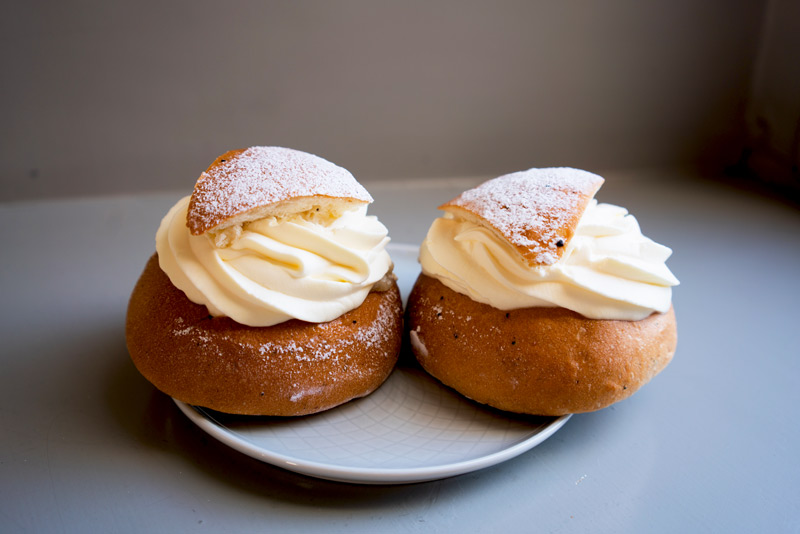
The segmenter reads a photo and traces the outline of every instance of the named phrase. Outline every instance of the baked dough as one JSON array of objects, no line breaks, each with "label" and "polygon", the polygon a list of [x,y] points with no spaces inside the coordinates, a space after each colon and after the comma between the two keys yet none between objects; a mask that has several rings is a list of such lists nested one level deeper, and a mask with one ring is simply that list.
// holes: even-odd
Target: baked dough
[{"label": "baked dough", "polygon": [[335,216],[348,209],[372,202],[372,198],[347,170],[321,158],[300,151],[279,147],[253,147],[226,152],[217,158],[197,180],[192,195],[187,216],[187,226],[193,235],[200,235],[206,232],[218,232],[228,227],[268,216],[281,216],[321,208]]},{"label": "baked dough", "polygon": [[395,282],[384,292],[372,291],[361,306],[327,323],[311,323],[293,320],[268,327],[255,328],[239,324],[226,317],[211,317],[205,307],[192,302],[174,286],[160,268],[155,254],[150,259],[134,289],[128,307],[126,334],[129,353],[140,373],[160,390],[181,401],[232,414],[296,416],[319,412],[372,392],[385,381],[394,367],[399,353],[402,335],[402,301]]},{"label": "baked dough", "polygon": [[674,311],[655,313],[641,321],[628,321],[588,319],[565,308],[537,307],[505,311],[475,301],[448,288],[436,279],[420,274],[409,297],[407,319],[412,350],[423,368],[434,377],[471,399],[506,411],[542,415],[560,415],[598,410],[630,396],[657,374],[670,362],[676,348],[677,334]]},{"label": "baked dough", "polygon": [[513,173],[484,183],[475,188],[466,191],[438,208],[461,218],[484,226],[509,243],[529,266],[553,264],[560,259],[574,233],[582,214],[604,181],[599,175],[576,169],[551,168]]}]

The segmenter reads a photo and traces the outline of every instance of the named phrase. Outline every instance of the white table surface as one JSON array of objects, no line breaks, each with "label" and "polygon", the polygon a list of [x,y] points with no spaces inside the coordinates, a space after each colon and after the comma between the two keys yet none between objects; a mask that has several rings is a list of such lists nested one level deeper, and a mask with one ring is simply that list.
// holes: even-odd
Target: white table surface
[{"label": "white table surface", "polygon": [[[788,204],[695,178],[678,171],[610,172],[598,199],[625,206],[637,216],[645,234],[675,250],[668,264],[682,283],[673,293],[679,332],[678,350],[671,365],[632,398],[597,413],[576,415],[548,441],[509,462],[470,474],[422,484],[378,487],[334,483],[300,476],[259,462],[221,445],[190,423],[170,400],[139,376],[125,349],[124,320],[128,296],[153,247],[154,229],[181,192],[0,204],[0,227],[4,228],[0,268],[0,532],[14,532],[784,532],[800,532],[800,424],[795,410],[800,404],[800,350],[796,332],[800,329],[800,210]],[[394,241],[418,244],[437,212],[435,208],[475,180],[437,180],[402,183],[365,182],[377,201],[371,210],[388,226]]]}]

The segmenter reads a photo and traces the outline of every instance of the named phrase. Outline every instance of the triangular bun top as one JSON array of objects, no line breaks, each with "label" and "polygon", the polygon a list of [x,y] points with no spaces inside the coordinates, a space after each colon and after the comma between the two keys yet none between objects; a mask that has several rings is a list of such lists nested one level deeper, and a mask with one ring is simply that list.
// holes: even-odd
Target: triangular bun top
[{"label": "triangular bun top", "polygon": [[560,259],[570,240],[574,236],[576,227],[587,206],[604,181],[602,177],[589,172],[571,168],[535,168],[498,177],[465,192],[438,208],[454,215],[487,227],[509,243],[530,266],[554,264]]},{"label": "triangular bun top", "polygon": [[372,198],[363,186],[358,183],[349,171],[317,156],[292,149],[277,147],[253,147],[230,151],[218,157],[198,179],[190,200],[186,223],[192,235],[200,235],[212,230],[216,232],[233,225],[271,215],[278,216],[305,211],[313,206],[322,204],[330,212],[341,212],[372,202]]}]

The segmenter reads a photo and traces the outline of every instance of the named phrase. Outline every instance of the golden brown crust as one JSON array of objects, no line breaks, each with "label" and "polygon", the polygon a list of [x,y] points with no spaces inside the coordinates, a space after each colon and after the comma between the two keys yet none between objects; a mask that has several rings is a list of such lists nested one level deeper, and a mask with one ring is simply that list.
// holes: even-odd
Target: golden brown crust
[{"label": "golden brown crust", "polygon": [[673,309],[664,314],[655,313],[639,321],[592,320],[564,308],[532,308],[504,311],[475,301],[446,287],[438,280],[421,274],[409,296],[407,313],[412,349],[421,365],[433,376],[471,399],[508,411],[540,415],[559,415],[597,410],[628,397],[662,370],[671,361],[678,337]]},{"label": "golden brown crust", "polygon": [[134,289],[129,303],[126,328],[127,345],[134,364],[145,377],[163,392],[183,402],[233,414],[294,416],[318,412],[370,393],[383,383],[393,369],[399,353],[402,335],[402,303],[396,283],[388,292],[371,292],[361,306],[328,323],[316,324],[293,320],[270,327],[259,328],[244,326],[224,317],[211,318],[204,306],[192,303],[181,291],[174,287],[160,268],[155,254],[148,262]]},{"label": "golden brown crust", "polygon": [[218,157],[198,179],[191,197],[187,217],[187,227],[194,236],[241,221],[251,212],[260,211],[255,218],[266,216],[261,211],[270,206],[292,201],[316,199],[320,202],[334,200],[345,206],[358,205],[372,202],[372,198],[347,170],[317,156],[296,150],[279,147],[252,147],[230,151]]},{"label": "golden brown crust", "polygon": [[529,266],[553,264],[560,259],[570,240],[574,236],[577,225],[587,206],[604,181],[602,177],[585,171],[569,168],[536,168],[506,175],[487,181],[475,188],[466,191],[438,208],[461,218],[483,225],[508,242]]}]

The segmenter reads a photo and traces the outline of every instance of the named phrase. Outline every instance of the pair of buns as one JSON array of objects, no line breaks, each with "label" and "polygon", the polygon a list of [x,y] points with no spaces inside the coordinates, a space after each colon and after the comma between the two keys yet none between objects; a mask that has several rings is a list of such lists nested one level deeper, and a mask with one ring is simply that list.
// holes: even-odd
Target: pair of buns
[{"label": "pair of buns", "polygon": [[[234,414],[295,416],[315,413],[371,393],[384,382],[396,364],[403,334],[403,307],[395,280],[378,284],[360,306],[327,323],[314,323],[292,320],[266,327],[248,327],[225,317],[211,317],[205,306],[193,302],[169,280],[153,255],[133,291],[128,308],[126,335],[130,355],[140,372],[160,390],[184,402]],[[675,313],[655,314],[641,321],[592,320],[562,308],[529,308],[503,312],[450,289],[437,280],[422,273],[411,292],[406,312],[412,350],[425,371],[473,400],[505,410],[545,416],[596,410],[629,396],[667,365],[676,347]],[[231,243],[243,223],[322,205],[335,214],[373,200],[348,172],[316,156],[286,149],[257,147],[223,154],[199,178],[190,202],[186,224],[192,235],[209,235],[220,247]],[[515,213],[521,208],[514,194],[490,195],[468,191],[441,207],[485,225],[513,245],[530,266],[556,263],[573,234],[579,218],[600,184],[590,181],[579,184],[556,184],[557,192],[543,190],[536,201],[534,221]],[[263,157],[252,158],[254,149]]]}]

